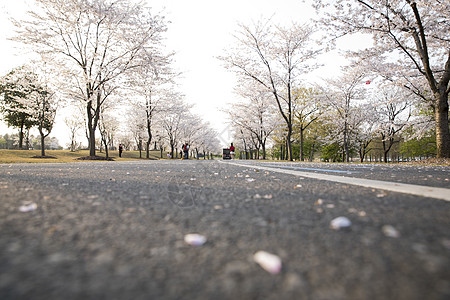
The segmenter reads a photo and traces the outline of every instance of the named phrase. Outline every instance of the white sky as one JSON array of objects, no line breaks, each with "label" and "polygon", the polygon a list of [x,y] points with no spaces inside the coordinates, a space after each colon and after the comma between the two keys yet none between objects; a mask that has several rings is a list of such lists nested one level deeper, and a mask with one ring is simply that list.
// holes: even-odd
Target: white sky
[{"label": "white sky", "polygon": [[[170,22],[166,40],[167,49],[176,51],[175,68],[183,73],[182,77],[178,80],[180,90],[185,96],[187,102],[195,105],[194,112],[200,115],[207,121],[220,133],[222,132],[221,140],[229,140],[226,130],[226,116],[219,111],[237,98],[232,92],[235,81],[234,75],[225,69],[216,57],[223,54],[223,50],[233,43],[232,34],[238,29],[237,24],[241,23],[248,24],[261,18],[271,18],[275,23],[288,24],[292,22],[304,23],[316,12],[300,0],[232,0],[224,1],[202,0],[148,0],[147,5],[153,8],[154,14],[161,11]],[[9,18],[21,19],[32,6],[33,0],[0,0],[0,77],[16,66],[26,62],[26,57],[17,55],[18,51],[7,38],[15,33]],[[337,58],[335,54],[324,60],[326,67],[316,72],[316,76],[329,76],[335,72],[339,72],[339,64],[344,61]],[[51,135],[58,138],[63,147],[68,141],[69,132],[60,116]],[[0,134],[7,132],[5,125],[0,125]],[[352,41],[347,39],[346,46],[352,45]]]}]

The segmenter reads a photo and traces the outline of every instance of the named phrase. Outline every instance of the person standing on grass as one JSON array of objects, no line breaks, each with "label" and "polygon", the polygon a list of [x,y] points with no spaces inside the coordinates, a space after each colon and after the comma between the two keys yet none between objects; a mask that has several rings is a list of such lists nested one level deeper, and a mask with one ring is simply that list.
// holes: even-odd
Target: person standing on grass
[{"label": "person standing on grass", "polygon": [[119,157],[122,157],[123,147],[123,145],[121,144],[119,144]]}]

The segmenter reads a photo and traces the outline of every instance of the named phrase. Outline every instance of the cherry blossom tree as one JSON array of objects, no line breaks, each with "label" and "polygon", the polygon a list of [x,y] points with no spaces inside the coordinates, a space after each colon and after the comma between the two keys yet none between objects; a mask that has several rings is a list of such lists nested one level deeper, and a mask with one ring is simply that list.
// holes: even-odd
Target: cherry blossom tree
[{"label": "cherry blossom tree", "polygon": [[[196,142],[196,149],[197,149],[203,152],[203,158],[206,159],[206,156],[210,156],[211,153],[217,152],[220,143],[217,137],[218,135],[217,131],[212,128],[211,127],[209,123],[204,123],[201,132],[197,141]],[[198,150],[197,153],[197,158],[199,157],[198,154]]]},{"label": "cherry blossom tree", "polygon": [[165,113],[161,120],[161,126],[164,131],[167,142],[168,141],[170,148],[170,153],[172,159],[176,156],[176,148],[182,137],[184,127],[189,125],[187,123],[190,118],[189,111],[191,107],[184,103],[181,96],[173,99],[169,102],[165,108]]},{"label": "cherry blossom tree", "polygon": [[71,152],[75,151],[75,150],[77,146],[77,134],[80,129],[84,126],[82,119],[80,120],[79,114],[83,113],[82,112],[81,110],[78,114],[78,112],[76,109],[72,114],[72,115],[67,116],[64,121],[66,125],[70,132],[70,150]]},{"label": "cherry blossom tree", "polygon": [[344,152],[344,161],[349,161],[350,153],[351,134],[356,131],[357,126],[360,114],[358,108],[359,104],[354,103],[364,99],[365,95],[365,91],[363,87],[364,83],[364,74],[360,72],[360,69],[348,69],[340,78],[326,80],[326,87],[323,86],[318,88],[319,92],[321,90],[320,96],[329,108],[330,108],[327,113],[327,120],[332,124],[334,129],[330,137],[332,141],[337,141],[342,144]]},{"label": "cherry blossom tree", "polygon": [[250,158],[246,155],[251,149],[250,143],[251,137],[251,132],[250,132],[244,128],[240,127],[239,126],[239,125],[235,123],[231,123],[232,129],[233,129],[234,145],[235,147],[240,149],[241,155],[243,152],[242,158],[244,159],[248,159]]},{"label": "cherry blossom tree", "polygon": [[130,96],[133,100],[130,104],[138,110],[142,110],[144,113],[143,121],[146,129],[145,141],[146,147],[146,159],[150,158],[150,146],[153,136],[153,125],[157,114],[163,113],[163,102],[168,101],[173,96],[171,92],[173,89],[173,79],[178,75],[171,68],[173,53],[167,55],[163,55],[161,49],[155,49],[142,57],[142,61],[139,67],[133,72],[128,75],[128,83],[132,92]]},{"label": "cherry blossom tree", "polygon": [[7,102],[5,108],[8,111],[27,116],[30,126],[36,126],[40,134],[41,146],[41,156],[45,157],[45,139],[52,131],[57,109],[57,99],[56,95],[47,84],[46,80],[41,77],[28,67],[22,67],[10,73],[5,80],[3,92],[7,94],[11,101]]},{"label": "cherry blossom tree", "polygon": [[55,93],[50,90],[46,87],[45,89],[41,89],[33,92],[30,96],[31,104],[29,107],[32,112],[37,124],[37,128],[40,134],[41,144],[41,156],[44,157],[45,155],[45,138],[49,136],[53,128],[57,110],[56,97]]},{"label": "cherry blossom tree", "polygon": [[[52,61],[60,66],[61,71],[71,75],[76,88],[78,97],[84,101],[89,135],[90,156],[95,156],[95,134],[100,118],[102,107],[112,92],[121,85],[121,77],[138,66],[139,62],[138,58],[151,49],[151,45],[160,41],[161,35],[166,29],[165,23],[162,17],[153,14],[140,3],[132,3],[127,0],[36,0],[37,9],[29,13],[30,18],[16,23],[17,29],[17,40],[28,46],[35,52],[44,53],[53,57]],[[105,88],[108,83],[109,87]]]},{"label": "cherry blossom tree", "polygon": [[372,101],[368,101],[370,102],[365,103],[360,106],[357,115],[356,113],[355,124],[354,137],[356,145],[358,149],[361,164],[365,160],[366,156],[372,149],[371,144],[374,139],[376,134],[379,127],[380,120],[379,115],[376,110],[376,107]]},{"label": "cherry blossom tree", "polygon": [[232,105],[230,109],[226,111],[232,124],[238,128],[249,132],[251,138],[256,140],[254,144],[257,149],[262,149],[262,155],[263,159],[266,159],[266,143],[275,129],[279,128],[283,124],[280,124],[276,108],[269,92],[252,82],[251,84],[237,88],[237,92],[243,99],[243,100]]},{"label": "cherry blossom tree", "polygon": [[389,85],[381,88],[379,92],[376,96],[376,108],[379,116],[380,116],[378,132],[381,136],[382,146],[383,144],[384,162],[388,163],[388,154],[394,144],[398,142],[398,136],[408,124],[411,114],[412,97],[410,93],[398,87]]},{"label": "cherry blossom tree", "polygon": [[353,33],[360,32],[373,35],[373,47],[352,54],[362,60],[379,76],[403,86],[421,98],[423,102],[428,103],[434,111],[437,151],[437,157],[450,158],[449,104],[450,80],[450,1],[408,0],[388,0],[384,1],[372,0],[316,0],[313,5],[322,13],[321,22],[329,32],[335,31],[335,38]]},{"label": "cherry blossom tree", "polygon": [[128,108],[128,112],[126,120],[127,125],[126,128],[127,131],[131,132],[137,147],[139,151],[139,157],[142,158],[142,152],[143,146],[142,148],[143,141],[148,139],[147,135],[146,124],[146,113],[145,108],[141,107],[142,103],[137,101],[138,102],[133,102],[133,104]]},{"label": "cherry blossom tree", "polygon": [[236,37],[236,45],[227,55],[221,58],[226,63],[226,67],[233,71],[244,80],[254,81],[260,85],[268,92],[272,94],[280,114],[286,125],[286,136],[289,160],[293,160],[291,140],[293,128],[293,96],[294,88],[298,83],[300,75],[310,70],[313,65],[312,60],[320,51],[313,43],[314,28],[306,24],[296,24],[286,27],[271,25],[269,21],[261,21],[251,26],[241,25]]},{"label": "cherry blossom tree", "polygon": [[35,123],[31,115],[25,111],[26,108],[18,101],[15,99],[25,98],[26,94],[20,82],[27,79],[23,77],[25,72],[24,67],[16,68],[1,78],[0,87],[0,93],[2,97],[1,102],[0,111],[2,112],[4,120],[9,127],[16,127],[19,129],[18,140],[18,148],[21,149],[23,148],[24,133],[36,124]]},{"label": "cherry blossom tree", "polygon": [[116,118],[111,113],[107,113],[103,110],[100,117],[99,124],[99,128],[101,140],[105,148],[106,159],[107,158],[109,158],[109,147],[113,145],[114,137],[115,134],[118,129],[118,123]]},{"label": "cherry blossom tree", "polygon": [[179,142],[180,144],[187,143],[189,146],[191,151],[196,151],[196,155],[198,156],[201,137],[204,133],[206,126],[202,120],[200,116],[191,113],[191,112],[184,113],[184,117],[181,123],[182,125],[180,133]]}]

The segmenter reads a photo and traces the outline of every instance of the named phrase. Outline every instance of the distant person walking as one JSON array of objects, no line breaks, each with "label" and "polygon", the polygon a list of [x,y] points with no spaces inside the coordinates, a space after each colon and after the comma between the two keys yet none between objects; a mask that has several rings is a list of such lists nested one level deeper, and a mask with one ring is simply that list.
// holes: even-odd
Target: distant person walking
[{"label": "distant person walking", "polygon": [[231,145],[229,149],[230,151],[231,158],[234,159],[235,157],[235,148],[232,142]]},{"label": "distant person walking", "polygon": [[183,147],[184,158],[187,159],[188,159],[189,155],[189,148],[190,148],[187,142]]},{"label": "distant person walking", "polygon": [[121,144],[119,144],[119,157],[122,157],[123,147],[123,145]]}]

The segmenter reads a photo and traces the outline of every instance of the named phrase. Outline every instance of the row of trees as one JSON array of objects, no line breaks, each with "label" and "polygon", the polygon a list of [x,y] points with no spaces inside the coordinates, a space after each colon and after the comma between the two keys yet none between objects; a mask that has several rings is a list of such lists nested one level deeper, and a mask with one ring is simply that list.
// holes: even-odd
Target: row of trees
[{"label": "row of trees", "polygon": [[[46,98],[49,102],[76,107],[73,115],[66,120],[72,139],[71,148],[75,148],[77,132],[81,127],[85,129],[91,157],[96,155],[96,134],[100,134],[101,141],[106,150],[115,143],[114,136],[118,131],[125,132],[129,130],[134,136],[139,149],[145,148],[148,158],[152,142],[157,138],[160,145],[167,143],[173,152],[179,143],[190,142],[203,151],[213,151],[218,143],[214,138],[214,132],[196,116],[191,113],[181,94],[174,92],[176,74],[171,67],[173,53],[169,53],[164,49],[163,36],[167,29],[166,22],[163,16],[154,14],[140,3],[124,0],[36,0],[36,10],[30,12],[27,19],[15,23],[17,30],[15,40],[30,48],[41,63],[14,70],[2,79],[3,108],[4,118],[9,125],[25,129],[35,125],[37,118],[32,114],[40,111],[43,122],[38,128],[46,129],[41,141],[50,133],[55,111],[53,104],[41,109],[29,108],[32,98],[31,90],[42,99]],[[9,116],[23,114],[33,123],[10,122]],[[179,132],[187,126],[195,131]],[[194,126],[187,120],[196,120]],[[42,78],[45,78],[45,84],[41,84]],[[30,73],[31,79],[25,79]]]},{"label": "row of trees", "polygon": [[[244,148],[250,143],[257,149],[262,148],[264,157],[267,138],[272,134],[275,142],[285,144],[285,154],[290,161],[294,159],[292,145],[294,134],[298,134],[300,142],[300,158],[303,159],[303,135],[309,127],[308,137],[329,145],[337,144],[342,150],[344,160],[348,160],[352,149],[358,149],[362,160],[367,153],[371,141],[378,135],[383,146],[385,161],[389,151],[398,140],[399,133],[408,129],[410,139],[427,135],[435,136],[436,156],[450,158],[449,101],[450,59],[449,18],[450,4],[446,1],[379,1],[324,0],[315,2],[314,6],[321,15],[315,25],[295,24],[286,27],[273,25],[270,21],[261,21],[250,26],[242,25],[236,35],[236,44],[221,58],[226,66],[240,77],[238,91],[245,100],[229,110],[230,118],[235,126],[236,139],[241,141]],[[331,45],[341,36],[362,33],[373,35],[373,47],[364,50],[347,52],[354,66],[347,69],[341,77],[314,84],[312,89],[305,88],[305,82],[300,81],[315,67],[315,59],[325,48],[321,46],[325,43]],[[369,95],[364,84],[374,80],[379,88]],[[261,101],[271,102],[272,106],[259,109]],[[242,94],[241,90],[256,90],[249,95]],[[319,36],[316,32],[324,32],[327,36]]]},{"label": "row of trees", "polygon": [[[17,149],[19,144],[19,133],[9,134],[0,135],[0,149]],[[41,144],[41,140],[40,136],[31,135],[29,131],[26,131],[23,140],[24,148],[29,149],[41,149],[42,145]],[[59,150],[64,149],[60,145],[58,140],[55,136],[47,139],[48,140],[45,144],[45,148],[48,150]]]},{"label": "row of trees", "polygon": [[[377,153],[377,158],[380,153],[383,161],[388,162],[390,150],[394,149],[399,152],[397,144],[401,141],[427,138],[435,135],[431,127],[433,122],[431,109],[423,110],[417,97],[402,88],[390,83],[384,84],[365,80],[359,69],[353,69],[337,79],[325,80],[324,85],[305,88],[298,88],[293,91],[292,112],[292,155],[294,159],[313,159],[315,153],[321,152],[323,160],[346,161],[357,155],[363,162],[367,155]],[[289,149],[286,137],[286,129],[284,121],[277,113],[277,108],[270,95],[261,91],[242,96],[243,100],[235,104],[228,112],[229,118],[233,125],[237,146],[246,152],[254,150],[257,157],[266,158],[266,144],[273,145],[272,155],[284,159],[289,159]],[[427,147],[423,154],[429,155],[429,147]],[[433,141],[435,151],[435,141]]]}]

